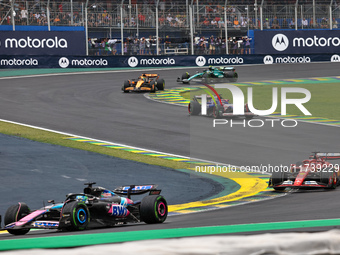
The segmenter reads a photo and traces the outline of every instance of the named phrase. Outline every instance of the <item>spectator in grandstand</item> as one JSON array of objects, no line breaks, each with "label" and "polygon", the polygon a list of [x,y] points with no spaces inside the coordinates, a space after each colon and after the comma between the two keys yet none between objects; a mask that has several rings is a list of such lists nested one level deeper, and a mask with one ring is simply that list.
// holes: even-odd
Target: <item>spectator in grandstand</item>
[{"label": "spectator in grandstand", "polygon": [[139,42],[139,53],[140,55],[144,55],[145,53],[146,42],[144,37],[143,36]]},{"label": "spectator in grandstand", "polygon": [[215,54],[215,49],[216,51],[215,44],[215,40],[213,35],[211,35],[211,37],[209,39],[209,54]]},{"label": "spectator in grandstand", "polygon": [[28,15],[28,11],[26,9],[22,8],[20,14],[21,19],[21,23],[22,25],[26,25],[27,23]]},{"label": "spectator in grandstand", "polygon": [[167,17],[167,23],[169,26],[173,26],[173,18],[170,13],[169,13]]},{"label": "spectator in grandstand", "polygon": [[159,25],[161,26],[165,25],[165,19],[163,14],[159,19]]},{"label": "spectator in grandstand", "polygon": [[169,49],[171,45],[171,40],[169,36],[170,35],[167,35],[164,42],[166,49]]},{"label": "spectator in grandstand", "polygon": [[289,24],[289,27],[292,29],[296,28],[295,27],[295,20],[293,17]]},{"label": "spectator in grandstand", "polygon": [[232,48],[232,54],[238,54],[239,48],[239,47],[238,43],[236,39],[237,38],[233,39],[231,44]]},{"label": "spectator in grandstand", "polygon": [[212,19],[211,22],[211,27],[213,28],[217,28],[218,26],[218,24],[216,20],[214,19]]},{"label": "spectator in grandstand", "polygon": [[243,40],[244,48],[244,54],[251,54],[250,41],[251,40],[247,37],[246,36]]},{"label": "spectator in grandstand", "polygon": [[288,23],[285,17],[282,22],[282,27],[283,29],[287,29],[288,27]]},{"label": "spectator in grandstand", "polygon": [[61,21],[59,17],[59,16],[58,14],[54,20],[54,25],[60,25]]},{"label": "spectator in grandstand", "polygon": [[205,17],[203,22],[202,23],[203,26],[207,28],[208,26],[209,28],[210,22],[207,17]]},{"label": "spectator in grandstand", "polygon": [[264,26],[266,29],[270,29],[270,25],[269,20],[267,17],[265,20]]},{"label": "spectator in grandstand", "polygon": [[216,37],[215,46],[216,50],[216,54],[220,54],[221,52],[222,42],[223,44],[222,39],[223,38],[219,37],[217,39]]},{"label": "spectator in grandstand", "polygon": [[218,27],[220,28],[224,28],[224,22],[222,18],[218,21]]},{"label": "spectator in grandstand", "polygon": [[241,27],[245,27],[244,28],[248,26],[248,23],[246,18],[242,17],[240,18],[242,18],[241,21]]},{"label": "spectator in grandstand", "polygon": [[139,43],[137,38],[136,37],[133,41],[132,48],[132,53],[133,55],[137,55],[138,53],[139,47]]},{"label": "spectator in grandstand", "polygon": [[321,28],[328,28],[329,27],[328,22],[328,20],[324,17],[323,19],[322,17],[321,24]]},{"label": "spectator in grandstand", "polygon": [[206,37],[202,36],[199,41],[199,54],[205,54],[206,52],[206,43],[205,38]]},{"label": "spectator in grandstand", "polygon": [[309,28],[308,20],[305,18],[303,18],[302,23],[302,28]]},{"label": "spectator in grandstand", "polygon": [[332,28],[338,28],[338,22],[334,17],[333,19],[333,23]]},{"label": "spectator in grandstand", "polygon": [[275,16],[272,22],[272,28],[275,29],[280,29],[279,21],[276,16]]},{"label": "spectator in grandstand", "polygon": [[237,17],[235,17],[233,22],[234,26],[234,28],[240,28],[240,25],[238,20]]}]

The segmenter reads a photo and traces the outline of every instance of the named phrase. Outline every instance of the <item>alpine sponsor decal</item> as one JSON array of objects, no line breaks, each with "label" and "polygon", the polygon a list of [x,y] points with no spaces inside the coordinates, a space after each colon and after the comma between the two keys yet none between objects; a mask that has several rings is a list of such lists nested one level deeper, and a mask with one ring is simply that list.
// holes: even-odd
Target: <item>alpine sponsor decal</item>
[{"label": "alpine sponsor decal", "polygon": [[112,204],[110,210],[107,212],[113,216],[120,217],[125,217],[129,215],[129,213],[128,209],[123,206],[115,204]]},{"label": "alpine sponsor decal", "polygon": [[108,66],[108,61],[109,60],[100,58],[101,59],[91,59],[87,58],[79,59],[72,59],[70,62],[68,58],[64,57],[63,57],[61,58],[60,58],[58,63],[61,68],[66,68],[70,66],[73,67],[93,67],[104,66]]},{"label": "alpine sponsor decal", "polygon": [[57,228],[59,226],[59,222],[45,221],[47,222],[41,221],[36,221],[32,223],[32,226],[38,228]]}]

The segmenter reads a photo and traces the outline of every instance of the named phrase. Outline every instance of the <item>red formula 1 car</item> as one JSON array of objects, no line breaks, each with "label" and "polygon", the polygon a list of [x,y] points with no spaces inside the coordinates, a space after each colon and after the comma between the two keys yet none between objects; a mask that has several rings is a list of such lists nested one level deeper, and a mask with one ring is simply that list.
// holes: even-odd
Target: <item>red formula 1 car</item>
[{"label": "red formula 1 car", "polygon": [[132,92],[149,92],[153,93],[157,90],[164,90],[165,83],[164,79],[159,78],[159,74],[151,74],[143,73],[141,76],[136,79],[133,79],[124,81],[124,83],[122,87],[122,91],[125,93]]},{"label": "red formula 1 car", "polygon": [[340,153],[329,153],[313,152],[308,159],[304,160],[295,164],[291,164],[290,170],[288,172],[283,171],[273,172],[271,177],[269,181],[269,187],[271,187],[278,191],[279,190],[283,190],[286,188],[308,189],[313,188],[317,188],[334,189],[340,184],[339,179],[339,164],[332,164],[326,160],[340,160]]}]

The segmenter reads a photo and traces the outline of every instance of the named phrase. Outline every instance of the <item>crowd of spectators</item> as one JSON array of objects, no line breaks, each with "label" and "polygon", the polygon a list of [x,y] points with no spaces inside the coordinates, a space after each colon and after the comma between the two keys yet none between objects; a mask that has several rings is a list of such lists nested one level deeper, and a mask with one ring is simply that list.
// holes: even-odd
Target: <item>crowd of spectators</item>
[{"label": "crowd of spectators", "polygon": [[[88,8],[88,27],[113,27],[120,28],[121,26],[133,28],[137,27],[144,28],[155,28],[155,4],[156,0],[131,0],[132,5],[130,9],[127,3],[124,5],[123,24],[121,24],[120,9],[119,4],[115,4],[111,1],[98,1],[90,0]],[[240,29],[249,27],[250,29],[259,28],[259,20],[255,20],[253,12],[247,19],[245,8],[239,8],[241,6],[254,4],[255,0],[228,0],[227,13],[227,20],[224,20],[224,0],[194,0],[194,3],[199,3],[199,8],[195,8],[195,11],[199,10],[199,13],[194,13],[194,24],[196,28],[211,29],[222,29],[226,25],[230,28]],[[81,1],[73,0],[73,11],[71,14],[70,0],[50,1],[50,19],[51,25],[59,26],[60,25],[84,25],[84,19],[83,6],[85,1]],[[16,0],[14,17],[16,25],[47,25],[47,1],[30,1]],[[176,28],[185,28],[189,27],[189,23],[187,9],[184,0],[176,0],[170,1],[160,0],[158,20],[160,27],[166,26]],[[278,29],[281,28],[294,28],[295,22],[292,17],[284,17],[282,16],[277,18],[269,17],[264,18],[264,28]],[[326,17],[320,17],[319,15],[314,23],[310,16],[298,21],[298,27],[309,28],[329,28],[329,22]],[[0,4],[1,25],[8,25],[12,24],[11,14],[8,10],[9,6]],[[295,4],[297,0],[264,0],[265,5],[274,5]],[[327,4],[330,0],[316,0],[316,4]],[[309,4],[313,0],[299,0],[299,4]],[[337,27],[337,18],[333,23],[334,27]],[[332,2],[336,5],[340,0],[335,0]],[[264,13],[265,17],[269,13]],[[191,0],[187,1],[191,4]],[[258,4],[262,1],[258,0]]]},{"label": "crowd of spectators", "polygon": [[[157,47],[156,38],[150,35],[149,37],[134,38],[132,37],[125,38],[123,42],[123,47],[124,55],[157,55]],[[226,42],[225,38],[219,37],[215,37],[212,35],[208,38],[202,36],[194,38],[194,48],[195,54],[202,55],[207,55],[224,54],[226,51]],[[105,56],[116,55],[121,54],[121,42],[120,40],[104,38],[99,39],[90,37],[88,43],[90,55]],[[228,53],[237,55],[240,54],[252,54],[251,39],[245,36],[246,37],[231,37],[227,40],[228,46]],[[167,54],[173,54],[173,51],[169,51],[167,50],[177,48],[186,49],[185,51],[181,51],[181,54],[190,54],[190,44],[189,40],[184,40],[180,43],[176,42],[172,42],[172,38],[166,36],[163,38],[159,37],[159,43],[158,54],[162,55]]]}]

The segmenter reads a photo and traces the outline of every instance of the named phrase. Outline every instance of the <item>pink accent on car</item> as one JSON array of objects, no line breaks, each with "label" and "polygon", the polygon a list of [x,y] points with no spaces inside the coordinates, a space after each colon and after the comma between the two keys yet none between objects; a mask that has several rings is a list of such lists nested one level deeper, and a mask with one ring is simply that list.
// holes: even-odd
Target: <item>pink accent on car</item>
[{"label": "pink accent on car", "polygon": [[48,210],[37,210],[28,215],[24,217],[15,223],[16,226],[21,226],[32,220],[36,217],[40,215],[45,213]]}]

